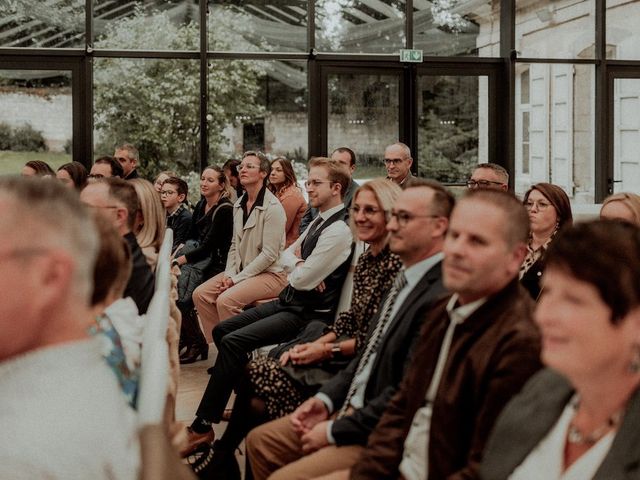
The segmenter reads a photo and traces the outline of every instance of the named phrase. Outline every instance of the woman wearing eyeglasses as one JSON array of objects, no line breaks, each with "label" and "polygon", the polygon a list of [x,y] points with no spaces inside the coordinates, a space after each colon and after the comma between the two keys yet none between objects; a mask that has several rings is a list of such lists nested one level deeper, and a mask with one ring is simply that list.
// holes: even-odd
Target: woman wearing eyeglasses
[{"label": "woman wearing eyeglasses", "polygon": [[302,218],[307,208],[307,204],[300,188],[297,183],[297,179],[291,162],[287,159],[283,157],[278,157],[271,162],[271,171],[269,177],[269,181],[268,188],[280,201],[286,213],[285,242],[285,248],[289,247],[300,235],[299,229]]},{"label": "woman wearing eyeglasses", "polygon": [[523,203],[529,214],[531,232],[527,248],[527,254],[520,270],[520,282],[529,292],[534,300],[540,296],[540,281],[544,268],[546,251],[560,229],[565,225],[571,225],[573,221],[569,198],[562,188],[550,183],[536,183],[524,195]]},{"label": "woman wearing eyeglasses", "polygon": [[640,303],[640,230],[634,225],[618,221],[607,220],[578,224],[561,232],[549,250],[548,262],[543,281],[544,288],[535,313],[535,320],[542,333],[542,361],[548,368],[535,376],[501,413],[484,454],[480,477],[485,480],[619,480],[640,478]]}]

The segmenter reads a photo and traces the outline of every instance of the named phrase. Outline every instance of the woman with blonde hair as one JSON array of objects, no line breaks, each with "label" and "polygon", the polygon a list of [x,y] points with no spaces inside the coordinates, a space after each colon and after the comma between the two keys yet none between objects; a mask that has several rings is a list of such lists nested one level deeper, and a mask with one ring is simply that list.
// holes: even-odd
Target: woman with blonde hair
[{"label": "woman with blonde hair", "polygon": [[289,246],[299,237],[300,223],[307,208],[307,204],[300,188],[291,162],[284,157],[278,157],[271,162],[268,188],[278,199],[281,203],[287,216],[285,232],[286,237],[285,244],[285,249]]},{"label": "woman with blonde hair", "polygon": [[605,199],[600,210],[600,218],[625,220],[636,225],[640,225],[640,196],[636,194],[622,192],[620,193],[612,194]]},{"label": "woman with blonde hair", "polygon": [[137,214],[134,228],[134,232],[137,241],[146,258],[147,262],[154,271],[155,269],[158,253],[163,241],[164,237],[166,222],[166,215],[164,207],[157,192],[154,187],[149,181],[140,178],[129,180],[134,187],[140,204],[140,209]]},{"label": "woman with blonde hair", "polygon": [[161,192],[162,186],[165,180],[166,180],[170,177],[177,177],[177,173],[173,171],[165,170],[167,171],[161,171],[156,177],[153,185],[155,190],[159,193]]}]

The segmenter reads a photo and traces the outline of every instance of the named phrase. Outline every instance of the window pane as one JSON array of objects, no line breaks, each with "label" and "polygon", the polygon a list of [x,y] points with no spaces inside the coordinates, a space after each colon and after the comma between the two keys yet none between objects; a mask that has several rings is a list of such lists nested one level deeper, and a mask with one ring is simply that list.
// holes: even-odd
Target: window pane
[{"label": "window pane", "polygon": [[95,156],[113,155],[115,145],[126,142],[136,145],[140,151],[139,171],[145,178],[152,178],[161,170],[176,170],[180,173],[199,170],[199,62],[188,60],[154,60],[95,58],[94,83]]},{"label": "window pane", "polygon": [[26,162],[30,160],[41,160],[46,162],[55,170],[63,164],[71,161],[72,129],[72,108],[71,71],[0,70],[0,174],[19,173]]},{"label": "window pane", "polygon": [[139,0],[124,2],[115,2],[111,0],[95,0],[94,7],[94,24],[96,40],[96,48],[124,49],[165,50],[199,50],[199,8],[196,2],[188,0],[177,0],[170,2],[159,0],[147,1]]},{"label": "window pane", "polygon": [[359,53],[363,52],[374,53],[396,53],[405,46],[405,23],[404,2],[397,0],[354,1],[336,0],[317,0],[316,5],[316,49],[325,51]]},{"label": "window pane", "polygon": [[[419,119],[418,142],[419,149],[418,170],[420,175],[448,183],[461,183],[465,182],[476,164],[487,161],[487,132],[486,127],[488,116],[486,106],[487,76],[436,76],[420,75],[418,82],[418,111]],[[479,133],[479,120],[482,116],[483,133]]]},{"label": "window pane", "polygon": [[535,58],[564,58],[568,59],[583,58],[594,58],[595,26],[595,0],[585,0],[567,3],[562,3],[551,0],[544,0],[533,3],[528,0],[516,0],[516,49],[520,57]]},{"label": "window pane", "polygon": [[640,164],[638,156],[640,149],[640,79],[632,78],[614,79],[614,186],[615,192],[640,192]]},{"label": "window pane", "polygon": [[640,1],[606,0],[607,9],[606,14],[607,58],[611,59],[632,60],[636,60],[640,59],[640,45],[638,42],[638,18],[640,18]]},{"label": "window pane", "polygon": [[32,0],[1,0],[0,5],[0,47],[60,48],[84,48],[85,12],[85,0],[56,0],[52,1]]},{"label": "window pane", "polygon": [[516,122],[520,124],[516,129],[516,160],[515,185],[517,194],[522,194],[533,184],[539,182],[551,182],[563,188],[574,203],[594,203],[594,120],[595,68],[589,65],[553,64],[530,64],[521,66],[524,71],[528,70],[530,98],[528,104],[516,103]]},{"label": "window pane", "polygon": [[216,0],[209,2],[208,15],[209,51],[263,51],[294,52],[307,51],[307,2],[300,0],[252,0],[248,1],[236,0]]},{"label": "window pane", "polygon": [[230,61],[220,60],[210,62],[208,119],[209,137],[209,163],[222,163],[229,158],[239,158],[244,151],[258,149],[272,156],[284,156],[305,166],[307,161],[308,132],[306,62],[278,61]]},{"label": "window pane", "polygon": [[355,151],[357,158],[357,168],[353,176],[358,179],[366,179],[381,176],[387,176],[383,161],[385,148],[390,144],[397,142],[399,137],[399,77],[394,75],[352,74],[335,74],[328,77],[329,114],[328,119],[328,148],[329,152],[336,148],[346,146]]},{"label": "window pane", "polygon": [[456,1],[446,0],[437,0],[429,1],[420,0],[414,2],[414,47],[422,50],[429,55],[464,56],[478,56],[492,57],[499,56],[500,18],[500,2],[465,0]]}]

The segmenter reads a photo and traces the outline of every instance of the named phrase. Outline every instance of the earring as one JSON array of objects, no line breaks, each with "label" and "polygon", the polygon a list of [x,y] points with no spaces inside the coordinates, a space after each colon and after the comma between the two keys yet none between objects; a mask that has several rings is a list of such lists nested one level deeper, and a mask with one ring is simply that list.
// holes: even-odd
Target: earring
[{"label": "earring", "polygon": [[632,358],[628,366],[629,372],[635,374],[640,372],[640,344],[634,343],[632,346]]}]

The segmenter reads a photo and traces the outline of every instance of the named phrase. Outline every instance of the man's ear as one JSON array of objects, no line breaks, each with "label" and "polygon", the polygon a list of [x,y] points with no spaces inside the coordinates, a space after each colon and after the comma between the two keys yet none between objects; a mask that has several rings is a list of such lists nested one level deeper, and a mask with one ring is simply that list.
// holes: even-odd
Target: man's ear
[{"label": "man's ear", "polygon": [[128,210],[124,207],[118,207],[116,210],[116,214],[118,226],[128,226]]},{"label": "man's ear", "polygon": [[74,260],[68,253],[58,250],[54,250],[49,254],[44,256],[39,260],[38,287],[38,296],[44,305],[48,305],[61,297],[63,293],[72,287],[72,281],[75,264]]},{"label": "man's ear", "polygon": [[183,203],[185,201],[186,197],[186,195],[184,194],[178,194],[178,197],[179,203]]}]

